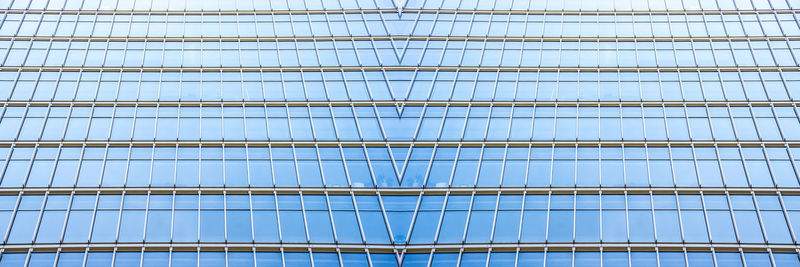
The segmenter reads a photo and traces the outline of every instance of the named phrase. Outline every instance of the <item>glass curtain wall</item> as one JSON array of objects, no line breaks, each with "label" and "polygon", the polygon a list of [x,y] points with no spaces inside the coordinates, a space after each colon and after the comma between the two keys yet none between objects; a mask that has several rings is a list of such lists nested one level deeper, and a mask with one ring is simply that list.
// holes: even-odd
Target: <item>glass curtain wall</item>
[{"label": "glass curtain wall", "polygon": [[800,3],[796,0],[269,0],[0,0],[0,267],[188,266],[537,266],[800,267]]}]

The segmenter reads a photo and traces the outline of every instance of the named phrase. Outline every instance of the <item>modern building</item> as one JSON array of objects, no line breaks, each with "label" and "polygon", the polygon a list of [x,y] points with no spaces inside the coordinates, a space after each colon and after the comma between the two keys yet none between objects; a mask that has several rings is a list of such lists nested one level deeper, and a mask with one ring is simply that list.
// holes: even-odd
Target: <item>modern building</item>
[{"label": "modern building", "polygon": [[0,266],[490,266],[720,266],[800,266],[800,0],[409,0],[403,3],[386,0],[0,0]]}]

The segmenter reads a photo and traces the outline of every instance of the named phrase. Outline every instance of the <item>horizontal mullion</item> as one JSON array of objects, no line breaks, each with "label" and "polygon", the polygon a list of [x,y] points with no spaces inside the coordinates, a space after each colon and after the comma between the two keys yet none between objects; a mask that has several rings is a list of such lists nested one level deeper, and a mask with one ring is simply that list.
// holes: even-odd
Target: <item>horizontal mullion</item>
[{"label": "horizontal mullion", "polygon": [[582,107],[605,106],[646,106],[672,106],[676,107],[691,106],[768,106],[785,107],[799,105],[800,101],[776,101],[772,102],[766,101],[419,101],[415,100],[401,101],[381,101],[376,101],[0,101],[0,105],[15,106],[152,106],[237,106],[318,106],[399,106],[516,106],[520,107],[531,106],[578,106]]},{"label": "horizontal mullion", "polygon": [[397,251],[405,251],[405,253],[456,252],[465,250],[469,252],[486,252],[490,250],[494,252],[508,252],[521,251],[525,252],[558,251],[655,251],[681,251],[685,250],[695,251],[768,252],[796,252],[800,245],[716,243],[712,244],[706,243],[598,243],[591,242],[583,243],[523,243],[501,244],[470,244],[399,245],[347,244],[335,244],[305,243],[296,244],[280,243],[238,243],[234,242],[218,243],[149,243],[84,243],[68,244],[0,245],[0,249],[5,252],[50,251],[88,251],[163,251],[167,250],[180,251],[219,251],[223,250],[234,251],[273,251],[300,252],[316,251],[323,252],[329,251],[358,252],[368,251],[372,253],[393,253]]},{"label": "horizontal mullion", "polygon": [[230,146],[266,146],[270,145],[279,146],[345,146],[349,147],[374,146],[447,146],[451,147],[460,146],[470,146],[474,147],[487,146],[499,147],[510,146],[606,146],[710,146],[778,146],[782,147],[788,145],[793,146],[800,145],[800,141],[676,141],[644,141],[640,140],[632,141],[619,140],[609,141],[568,141],[562,140],[520,141],[424,141],[313,141],[299,141],[274,141],[256,140],[224,141],[216,140],[210,141],[198,140],[158,141],[147,140],[149,141],[0,141],[0,146],[8,146],[12,145],[19,146],[103,146],[142,146],[176,146],[206,145],[217,146],[223,145]]},{"label": "horizontal mullion", "polygon": [[469,10],[447,9],[404,9],[400,10],[396,9],[346,9],[324,10],[229,10],[208,11],[188,10],[181,11],[175,10],[53,10],[31,9],[7,9],[4,13],[17,14],[67,14],[90,15],[128,15],[139,14],[146,15],[150,14],[155,15],[181,14],[194,15],[259,15],[282,14],[358,14],[363,13],[404,14],[427,13],[458,14],[519,14],[542,15],[578,15],[582,14],[593,15],[666,15],[697,14],[701,15],[738,14],[792,14],[800,12],[794,9],[770,9],[748,10],[661,10],[653,11],[641,10],[581,11],[573,10],[569,11],[547,10]]},{"label": "horizontal mullion", "polygon": [[495,14],[499,15],[508,14],[552,15],[583,15],[581,14],[598,15],[680,15],[684,14],[688,15],[692,14],[705,15],[734,14],[772,14],[776,13],[783,14],[789,13],[791,14],[798,13],[799,10],[793,9],[773,9],[739,10],[653,10],[649,11],[645,10],[607,10],[600,11],[556,10],[471,10],[449,9],[403,9],[403,13],[431,13],[454,14]]},{"label": "horizontal mullion", "polygon": [[288,41],[376,41],[399,40],[430,41],[468,41],[523,42],[643,42],[683,42],[692,41],[697,42],[732,41],[800,41],[800,36],[762,36],[740,37],[614,37],[495,37],[465,36],[424,36],[390,35],[388,36],[307,36],[293,37],[98,37],[28,36],[0,36],[0,41],[78,41],[101,42],[114,42],[118,41],[129,42],[178,42],[182,41],[201,42],[265,42]]},{"label": "horizontal mullion", "polygon": [[[185,10],[181,11],[175,10],[70,10],[50,9],[46,10],[38,9],[7,9],[3,11],[8,14],[58,14],[81,15],[168,15],[172,14],[183,15],[275,15],[298,14],[364,14],[387,13],[398,13],[398,9],[343,9],[321,10],[227,10],[206,11],[194,10]],[[776,12],[781,11],[790,11],[788,10],[776,10]]]},{"label": "horizontal mullion", "polygon": [[337,67],[95,67],[68,66],[60,67],[38,67],[2,66],[0,71],[35,71],[48,72],[71,71],[102,71],[125,72],[211,72],[266,72],[289,71],[416,71],[487,71],[510,72],[627,72],[707,72],[730,71],[800,71],[800,66],[768,66],[762,67],[756,66],[720,67],[488,67],[466,66],[369,66]]},{"label": "horizontal mullion", "polygon": [[52,187],[50,188],[0,188],[0,195],[19,194],[158,194],[212,194],[243,195],[252,194],[256,195],[271,194],[285,195],[290,194],[367,195],[449,195],[494,194],[515,195],[522,194],[535,195],[612,194],[629,194],[633,195],[666,194],[758,194],[773,195],[777,194],[794,195],[800,195],[800,188],[764,187],[641,187],[499,187],[461,187],[439,188],[432,187],[418,188],[332,187],[76,187],[72,188],[60,187]]},{"label": "horizontal mullion", "polygon": [[800,145],[800,141],[674,141],[644,141],[640,140],[632,141],[619,140],[609,141],[570,141],[560,140],[514,141],[496,141],[492,140],[480,141],[347,141],[325,141],[299,140],[293,141],[289,140],[283,141],[250,140],[226,141],[217,140],[209,141],[198,140],[156,141],[150,140],[146,141],[0,141],[0,146],[122,146],[195,146],[199,145],[212,146],[271,146],[325,146],[329,147],[334,146],[359,147],[366,146],[436,146],[449,147],[464,146],[475,147],[488,146],[492,147],[519,146],[613,146],[728,146],[732,147],[743,146],[776,146],[780,147]]}]

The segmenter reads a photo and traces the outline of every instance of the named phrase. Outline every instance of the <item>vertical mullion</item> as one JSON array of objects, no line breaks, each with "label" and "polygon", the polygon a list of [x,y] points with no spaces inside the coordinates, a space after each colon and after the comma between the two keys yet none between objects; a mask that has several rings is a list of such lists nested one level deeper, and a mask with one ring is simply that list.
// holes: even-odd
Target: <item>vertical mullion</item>
[{"label": "vertical mullion", "polygon": [[781,187],[778,183],[778,181],[775,176],[773,168],[771,162],[771,158],[770,158],[768,153],[767,152],[766,147],[762,142],[761,146],[760,144],[761,152],[764,156],[766,166],[771,179],[773,184],[776,188],[780,188]]},{"label": "vertical mullion", "polygon": [[[334,218],[334,210],[331,205],[330,197],[327,191],[325,191],[323,195],[325,200],[327,209],[326,211],[328,215],[328,220],[329,220],[334,240],[334,242],[339,243],[339,236],[337,232],[336,224]],[[355,199],[353,199],[354,203],[354,208],[355,206]]]},{"label": "vertical mullion", "polygon": [[[94,206],[92,210],[92,216],[90,220],[89,227],[89,232],[87,238],[86,236],[87,243],[91,244],[94,230],[94,226],[98,223],[96,220],[97,216],[97,212],[99,207],[100,195],[100,191],[97,191],[95,194]],[[40,218],[43,214],[43,209],[41,213]],[[90,247],[87,247],[87,253]]]},{"label": "vertical mullion", "polygon": [[[149,218],[150,208],[150,202],[151,192],[149,191],[143,195],[146,197],[145,203],[144,214],[144,218],[142,228],[142,242],[146,242],[145,241],[147,237],[147,223]],[[142,250],[146,249],[143,246]],[[144,255],[144,253],[141,254]]]},{"label": "vertical mullion", "polygon": [[410,242],[412,231],[415,227],[417,217],[419,214],[419,210],[420,210],[424,195],[424,191],[417,196],[417,202],[415,206],[415,210],[413,212],[412,218],[407,231],[406,235],[407,239],[404,243],[406,244]]},{"label": "vertical mullion", "polygon": [[704,221],[706,229],[706,234],[710,243],[713,243],[713,236],[711,232],[712,226],[711,222],[709,220],[709,214],[705,198],[705,193],[701,191],[699,195],[701,199],[701,206],[703,214]]},{"label": "vertical mullion", "polygon": [[35,223],[33,233],[31,237],[31,243],[36,243],[36,238],[38,234],[39,230],[41,226],[42,219],[44,216],[44,214],[47,202],[48,201],[50,192],[48,190],[43,196],[43,200],[41,205],[40,206],[39,214]]},{"label": "vertical mullion", "polygon": [[[223,207],[222,205],[223,213],[223,229],[222,229],[224,232],[223,236],[226,243],[230,242],[227,229],[228,229],[228,202],[227,204],[228,196],[227,191],[223,191],[222,195],[223,201]],[[200,249],[199,245],[197,249]],[[224,248],[227,250],[227,247]],[[173,199],[175,198],[174,196]]]},{"label": "vertical mullion", "polygon": [[[391,225],[388,220],[388,216],[387,215],[385,206],[383,202],[381,193],[378,190],[377,195],[377,199],[386,224],[388,233],[390,236],[390,241],[393,245],[396,241],[394,235],[391,228]],[[397,249],[393,247],[393,250],[397,258],[400,259],[402,256],[402,254],[398,254]]]},{"label": "vertical mullion", "polygon": [[[59,233],[59,237],[58,240],[59,243],[63,242],[67,231],[67,227],[71,213],[73,212],[72,205],[73,205],[75,196],[75,192],[72,192],[67,200],[68,202],[65,208],[65,216],[63,221],[61,233]],[[15,214],[19,211],[19,207],[18,206],[16,211],[15,209]],[[22,196],[22,192],[21,191],[20,196]],[[145,221],[145,225],[146,227],[146,223]]]},{"label": "vertical mullion", "polygon": [[632,228],[630,220],[630,215],[629,200],[630,194],[626,191],[624,191],[623,194],[625,205],[624,209],[625,215],[626,240],[629,244],[631,242],[631,238],[630,229]]},{"label": "vertical mullion", "polygon": [[[658,221],[656,218],[656,209],[655,207],[653,194],[654,193],[650,192],[649,193],[645,195],[648,197],[649,205],[649,211],[651,212],[650,217],[653,223],[653,238],[654,242],[659,242],[658,239]],[[656,251],[657,253],[657,249],[656,247]]]},{"label": "vertical mullion", "polygon": [[[517,243],[521,242],[522,230],[522,225],[525,219],[526,204],[528,195],[527,196],[527,191],[523,191],[521,195],[522,204],[520,209],[520,219],[518,223],[517,222],[517,226],[519,230],[517,234]],[[518,266],[518,261],[519,257],[520,249],[519,247],[516,248],[515,259],[515,267]]]},{"label": "vertical mullion", "polygon": [[[800,167],[797,162],[795,162],[796,157],[800,155],[795,156],[792,149],[789,145],[788,143],[784,143],[784,147],[789,157],[789,160],[793,168],[792,170],[793,170],[795,174],[800,174]],[[794,112],[796,109],[793,104],[792,108]],[[786,140],[785,137],[784,140]]]},{"label": "vertical mullion", "polygon": [[5,235],[4,236],[3,243],[7,243],[10,235],[10,232],[14,223],[14,221],[19,211],[19,205],[20,205],[23,194],[24,193],[20,191],[17,195],[17,198],[12,209],[11,217],[9,219],[9,223],[6,230],[4,231]]},{"label": "vertical mullion", "polygon": [[697,158],[696,148],[694,144],[691,144],[690,147],[692,154],[695,173],[695,174],[697,181],[698,187],[703,187],[707,186],[702,183],[701,175],[702,177],[702,175],[699,169],[699,166]]},{"label": "vertical mullion", "polygon": [[[443,200],[442,209],[439,215],[439,217],[438,221],[435,226],[436,227],[434,232],[435,232],[433,240],[435,244],[436,243],[438,239],[439,235],[441,231],[441,227],[445,225],[441,224],[443,223],[444,217],[447,210],[447,206],[451,192],[448,190],[445,194]],[[435,250],[435,249],[431,249],[431,257],[430,255],[431,259]],[[428,266],[430,266],[430,263],[428,263]]]},{"label": "vertical mullion", "polygon": [[[550,208],[552,200],[552,191],[547,192],[546,216],[545,223],[546,223],[545,228],[545,242],[549,242],[550,239],[549,232],[551,208]],[[544,247],[543,256],[543,262],[545,263],[547,262],[548,248],[547,246]]]},{"label": "vertical mullion", "polygon": [[347,182],[348,186],[352,187],[353,185],[352,181],[351,180],[349,172],[349,168],[347,166],[347,160],[345,157],[343,150],[342,144],[341,143],[335,148],[337,148],[337,152],[338,152],[341,159],[339,160],[342,164],[345,175],[345,178]]},{"label": "vertical mullion", "polygon": [[555,144],[552,144],[550,147],[550,160],[549,165],[550,163],[549,174],[549,178],[548,176],[549,182],[547,186],[548,187],[552,187],[553,183],[553,175],[554,173],[553,168],[555,165]]},{"label": "vertical mullion", "polygon": [[[248,197],[248,204],[249,208],[248,213],[249,211],[251,237],[253,241],[253,243],[256,243],[255,235],[256,235],[254,223],[255,223],[254,214],[255,210],[253,207],[253,195],[252,191],[248,191],[247,195]],[[258,267],[258,264],[256,259],[257,253],[255,246],[253,246],[250,251],[253,253],[253,260],[254,266]]]},{"label": "vertical mullion", "polygon": [[78,168],[75,171],[74,175],[74,179],[72,182],[72,187],[77,187],[77,183],[78,177],[80,174],[81,167],[83,162],[84,155],[86,147],[86,143],[81,146],[81,150],[79,158],[77,164],[78,164]]},{"label": "vertical mullion", "polygon": [[[271,173],[272,183],[273,187],[277,187],[276,182],[277,182],[277,178],[275,176],[276,173],[275,168],[276,165],[274,161],[273,156],[272,150],[273,150],[272,144],[268,144],[268,147],[267,147],[269,155],[270,169]],[[276,202],[277,200],[277,194],[276,196]]]},{"label": "vertical mullion", "polygon": [[118,208],[119,213],[117,217],[117,227],[115,230],[114,242],[119,242],[119,237],[121,229],[122,221],[122,215],[124,211],[125,198],[127,194],[127,191],[122,191],[120,194],[120,199],[119,210]]},{"label": "vertical mullion", "polygon": [[[603,207],[603,192],[601,188],[598,193],[598,203],[599,221],[599,227],[600,231],[599,232],[600,242],[602,243],[604,242],[603,229],[603,223],[605,216],[605,211],[606,211]],[[575,223],[576,223],[575,219],[577,211],[577,190],[573,196],[573,233],[572,231],[573,237],[572,241],[575,242]],[[625,201],[627,202],[627,198]]]},{"label": "vertical mullion", "polygon": [[[467,232],[469,229],[469,224],[472,218],[471,217],[474,207],[473,208],[476,196],[476,192],[472,192],[470,196],[470,200],[467,212],[466,220],[465,224],[463,228],[463,232],[461,241],[462,243],[466,243]],[[461,248],[460,254],[463,252],[463,248]]]},{"label": "vertical mullion", "polygon": [[788,228],[792,242],[792,243],[796,243],[797,238],[795,236],[795,232],[798,230],[793,229],[789,217],[789,213],[787,210],[785,203],[783,199],[783,194],[779,191],[777,192],[776,192],[784,219],[787,223],[785,224],[789,227]]},{"label": "vertical mullion", "polygon": [[680,196],[677,191],[675,191],[671,194],[675,197],[676,208],[676,212],[678,216],[679,229],[680,229],[681,236],[681,240],[682,242],[686,242],[683,220],[682,215],[682,210],[680,204],[679,198]]},{"label": "vertical mullion", "polygon": [[[355,195],[351,190],[349,195],[354,206],[354,211],[359,230],[360,235],[364,244],[368,243],[365,233],[363,224],[361,220],[361,217],[356,198],[355,199]],[[328,201],[329,212],[331,210],[330,205],[330,203],[327,191],[326,192],[326,201]],[[335,236],[336,240],[338,240],[338,236]],[[364,249],[368,252],[367,248]],[[344,264],[341,261],[340,264]],[[331,216],[332,218],[332,214],[331,212]],[[369,255],[366,256],[369,257]]]},{"label": "vertical mullion", "polygon": [[754,191],[750,191],[750,196],[754,204],[755,210],[760,227],[759,228],[761,231],[762,235],[764,238],[764,242],[768,244],[770,243],[769,238],[767,234],[766,229],[764,222],[764,220],[761,215],[761,210],[759,206],[758,200]]},{"label": "vertical mullion", "polygon": [[777,264],[775,260],[773,255],[774,251],[770,248],[767,248],[767,253],[769,257],[771,263],[773,267],[777,266]]}]

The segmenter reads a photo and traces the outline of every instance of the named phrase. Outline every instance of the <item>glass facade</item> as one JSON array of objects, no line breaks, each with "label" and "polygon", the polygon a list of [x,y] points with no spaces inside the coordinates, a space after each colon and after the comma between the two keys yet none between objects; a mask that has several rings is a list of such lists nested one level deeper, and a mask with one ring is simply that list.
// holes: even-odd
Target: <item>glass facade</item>
[{"label": "glass facade", "polygon": [[300,1],[206,0],[0,0],[0,267],[37,266],[194,266],[535,266],[788,267],[800,264],[800,0],[304,0]]}]

